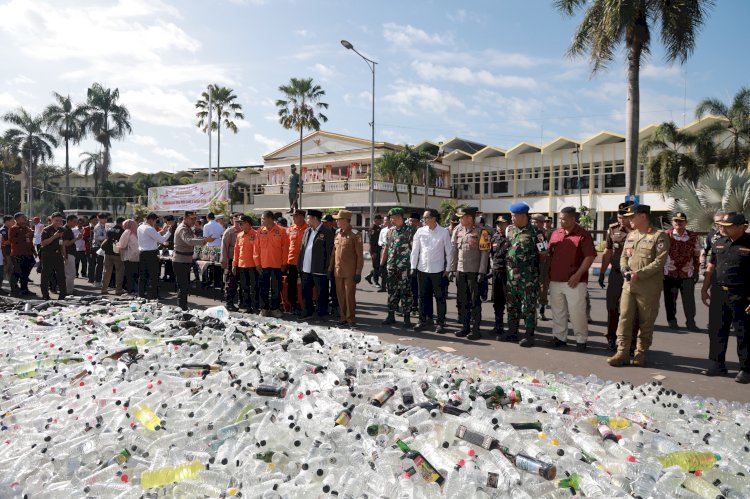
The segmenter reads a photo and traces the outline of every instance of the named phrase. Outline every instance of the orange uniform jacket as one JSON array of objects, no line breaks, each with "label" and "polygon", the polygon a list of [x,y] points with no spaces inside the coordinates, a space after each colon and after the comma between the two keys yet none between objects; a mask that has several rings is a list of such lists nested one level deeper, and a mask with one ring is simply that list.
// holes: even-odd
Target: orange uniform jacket
[{"label": "orange uniform jacket", "polygon": [[257,231],[252,228],[249,232],[240,231],[237,235],[237,238],[235,244],[233,262],[233,267],[238,268],[255,268],[256,266],[254,254],[255,250],[255,245],[257,237]]},{"label": "orange uniform jacket", "polygon": [[254,257],[256,267],[281,269],[280,268],[287,263],[289,252],[289,240],[286,232],[279,224],[275,224],[272,228],[261,227],[257,232],[257,236],[255,244]]},{"label": "orange uniform jacket", "polygon": [[294,224],[288,229],[289,247],[288,260],[287,264],[291,266],[297,266],[300,251],[302,243],[302,239],[305,231],[309,226],[305,223],[299,225]]}]

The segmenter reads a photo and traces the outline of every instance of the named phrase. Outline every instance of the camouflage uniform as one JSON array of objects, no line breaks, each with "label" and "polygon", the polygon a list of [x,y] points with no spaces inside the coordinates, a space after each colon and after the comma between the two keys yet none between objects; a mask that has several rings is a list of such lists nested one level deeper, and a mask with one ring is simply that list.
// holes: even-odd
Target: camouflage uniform
[{"label": "camouflage uniform", "polygon": [[[541,285],[539,292],[538,303],[540,307],[540,312],[541,316],[544,316],[544,308],[548,305],[549,283],[548,279],[546,277],[549,272],[550,259],[546,259],[541,261],[539,267],[539,273],[542,278]],[[549,244],[553,230],[549,229],[539,230],[537,227],[537,231],[543,234],[546,243]]]},{"label": "camouflage uniform", "polygon": [[387,236],[387,250],[386,257],[387,279],[388,305],[389,314],[399,311],[399,302],[401,305],[401,311],[406,315],[410,314],[413,301],[411,289],[410,271],[411,265],[410,258],[413,238],[415,231],[412,227],[405,223],[399,228],[391,227]]},{"label": "camouflage uniform", "polygon": [[459,317],[462,323],[462,330],[457,336],[467,336],[471,326],[471,339],[478,337],[481,318],[480,280],[486,280],[489,263],[490,238],[487,230],[479,226],[464,227],[460,225],[454,229],[452,234],[453,252],[451,267],[452,272],[458,271],[456,280],[457,288],[457,303],[459,311]]},{"label": "camouflage uniform", "polygon": [[504,234],[497,230],[491,238],[492,279],[493,293],[493,305],[495,317],[495,327],[494,332],[497,334],[503,334],[503,319],[506,302],[507,284],[507,267],[506,263],[508,250],[508,241]]},{"label": "camouflage uniform", "polygon": [[546,255],[546,243],[544,235],[530,222],[527,226],[520,228],[510,225],[507,230],[508,249],[507,258],[507,296],[509,335],[509,340],[518,335],[520,316],[524,316],[527,336],[533,336],[536,325],[536,308],[540,286],[540,255]]}]

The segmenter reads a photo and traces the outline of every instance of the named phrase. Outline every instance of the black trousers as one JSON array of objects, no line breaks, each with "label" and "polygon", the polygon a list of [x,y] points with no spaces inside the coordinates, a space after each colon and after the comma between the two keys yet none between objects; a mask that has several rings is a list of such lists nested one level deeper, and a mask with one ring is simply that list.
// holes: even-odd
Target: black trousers
[{"label": "black trousers", "polygon": [[298,302],[298,291],[299,273],[296,265],[289,265],[287,272],[287,299],[293,312],[300,309],[300,305]]},{"label": "black trousers", "polygon": [[468,331],[470,327],[473,332],[479,332],[481,321],[481,300],[477,272],[457,272],[456,282],[457,284],[457,303],[459,311],[459,317],[464,331]]},{"label": "black trousers", "polygon": [[733,325],[737,336],[737,352],[741,371],[750,371],[750,360],[749,355],[750,339],[747,333],[748,315],[745,311],[749,304],[750,300],[747,296],[747,290],[743,288],[731,288],[727,289],[715,284],[711,288],[711,296],[709,306],[709,359],[724,365],[728,341]]},{"label": "black trousers", "polygon": [[372,270],[370,274],[374,280],[374,282],[378,283],[380,279],[381,275],[381,268],[380,264],[381,252],[380,251],[371,253],[372,265]]},{"label": "black trousers", "polygon": [[10,259],[12,264],[10,278],[10,286],[12,291],[18,290],[18,282],[20,279],[20,291],[28,291],[29,276],[35,264],[35,260],[33,256],[29,255],[24,255],[22,256],[11,256]]},{"label": "black trousers", "polygon": [[242,292],[241,297],[241,302],[238,306],[247,310],[258,310],[259,293],[258,292],[258,276],[256,268],[237,268],[237,278],[239,281]]},{"label": "black trousers", "polygon": [[492,288],[493,292],[492,296],[493,300],[493,306],[495,317],[495,321],[502,324],[505,310],[506,300],[506,293],[507,273],[505,269],[497,271],[493,271],[492,278]]},{"label": "black trousers", "polygon": [[668,321],[676,320],[677,299],[680,294],[682,297],[682,303],[686,319],[688,325],[693,325],[695,321],[696,308],[694,291],[695,287],[695,282],[692,278],[682,279],[664,276],[664,299],[666,315]]},{"label": "black trousers", "polygon": [[92,246],[89,254],[87,257],[87,273],[88,281],[91,283],[95,282],[95,275],[97,258],[104,258],[100,257],[96,254],[99,248]]},{"label": "black trousers", "polygon": [[137,293],[139,286],[139,271],[138,273],[139,266],[139,262],[135,261],[123,261],[125,272],[125,279],[124,288],[127,292],[132,293]]},{"label": "black trousers", "polygon": [[437,322],[444,325],[447,310],[445,290],[443,284],[444,272],[432,273],[426,273],[417,270],[416,273],[418,283],[419,295],[419,318],[421,323],[433,318],[433,309],[432,305],[434,296],[437,305]]},{"label": "black trousers", "polygon": [[183,309],[187,308],[190,280],[190,274],[192,262],[183,263],[181,262],[172,262],[172,268],[175,280],[178,287],[178,305]]},{"label": "black trousers", "polygon": [[[413,300],[411,310],[413,312],[417,312],[422,309],[420,306],[421,302],[421,298],[418,278],[416,272],[412,272],[410,277],[411,281],[410,283]],[[431,302],[430,305],[431,308]]]},{"label": "black trousers", "polygon": [[224,280],[225,288],[225,297],[227,305],[231,304],[233,305],[235,300],[237,296],[238,286],[238,276],[232,272],[232,260],[228,259],[227,268],[225,272]]},{"label": "black trousers", "polygon": [[326,317],[328,314],[329,288],[329,280],[327,275],[314,274],[301,272],[303,306],[303,317],[312,316],[314,311],[313,304],[313,288],[317,289],[316,310],[318,317]]},{"label": "black trousers", "polygon": [[[157,250],[152,250],[148,251],[141,251],[140,255],[138,271],[139,271],[139,280],[138,293],[140,297],[146,297],[149,299],[156,299],[158,295],[158,290],[160,267],[160,263]],[[148,290],[148,295],[146,296],[147,279],[150,283]]]},{"label": "black trousers", "polygon": [[87,276],[87,257],[84,251],[80,251],[76,250],[75,255],[75,263],[76,275]]},{"label": "black trousers", "polygon": [[67,295],[67,291],[64,268],[64,262],[61,254],[47,256],[42,258],[42,264],[41,285],[42,296],[47,300],[49,296],[49,290],[50,280],[53,276],[57,283],[60,299]]},{"label": "black trousers", "polygon": [[333,278],[329,278],[329,284],[330,286],[329,295],[332,307],[337,307],[338,309],[339,304],[338,299],[335,279]]},{"label": "black trousers", "polygon": [[260,281],[259,285],[261,297],[261,308],[264,310],[279,310],[281,305],[282,273],[280,268],[263,268],[260,277]]}]

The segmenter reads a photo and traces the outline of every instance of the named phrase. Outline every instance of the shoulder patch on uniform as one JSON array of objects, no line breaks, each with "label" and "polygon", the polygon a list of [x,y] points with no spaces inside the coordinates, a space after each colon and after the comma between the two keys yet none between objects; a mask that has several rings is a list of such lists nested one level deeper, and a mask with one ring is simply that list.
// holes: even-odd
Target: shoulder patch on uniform
[{"label": "shoulder patch on uniform", "polygon": [[488,231],[482,229],[480,237],[480,242],[479,247],[480,251],[488,251],[491,247]]},{"label": "shoulder patch on uniform", "polygon": [[659,250],[663,250],[665,247],[664,241],[660,240],[659,241],[657,244],[657,249]]}]

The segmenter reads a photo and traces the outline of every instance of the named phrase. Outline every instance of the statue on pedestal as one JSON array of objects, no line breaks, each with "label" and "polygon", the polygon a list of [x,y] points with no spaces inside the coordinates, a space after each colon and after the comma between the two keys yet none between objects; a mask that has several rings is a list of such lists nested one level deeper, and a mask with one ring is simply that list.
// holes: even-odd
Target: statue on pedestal
[{"label": "statue on pedestal", "polygon": [[301,192],[302,184],[302,180],[300,176],[296,171],[296,167],[293,163],[291,166],[291,174],[289,178],[288,186],[289,186],[288,192],[288,196],[290,205],[289,213],[293,213],[295,210],[299,209],[299,193]]}]

